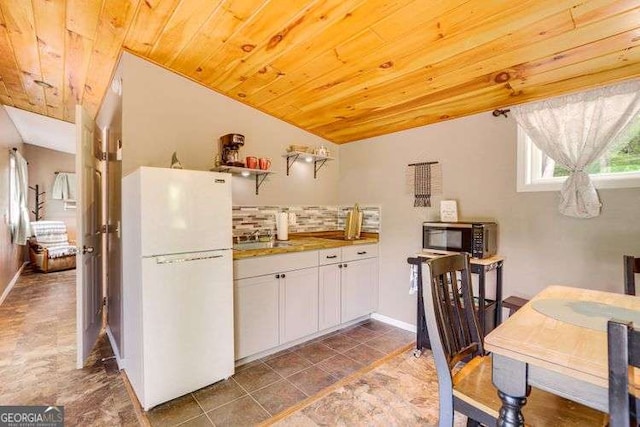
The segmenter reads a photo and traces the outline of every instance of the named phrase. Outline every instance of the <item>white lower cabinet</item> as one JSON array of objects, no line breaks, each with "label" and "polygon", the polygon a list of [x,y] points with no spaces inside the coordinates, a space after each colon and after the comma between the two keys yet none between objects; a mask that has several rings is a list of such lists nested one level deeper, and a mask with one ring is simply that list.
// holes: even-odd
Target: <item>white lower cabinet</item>
[{"label": "white lower cabinet", "polygon": [[360,260],[343,263],[341,271],[341,292],[342,314],[341,320],[343,323],[374,312],[375,304],[374,298],[377,293],[376,290],[378,279],[378,258],[369,258]]},{"label": "white lower cabinet", "polygon": [[341,324],[341,278],[342,264],[331,264],[325,265],[319,267],[319,330],[323,330]]},{"label": "white lower cabinet", "polygon": [[257,277],[235,280],[234,284],[235,332],[235,356],[236,360],[268,349],[279,345],[279,280],[273,275],[266,275]]},{"label": "white lower cabinet", "polygon": [[356,248],[347,247],[329,250],[313,251],[242,259],[234,262],[235,352],[236,360],[257,354],[369,314],[374,311],[377,298],[378,270],[377,245],[361,245]]},{"label": "white lower cabinet", "polygon": [[280,343],[286,343],[314,333],[318,331],[318,268],[307,268],[307,269],[292,271],[280,274]]}]

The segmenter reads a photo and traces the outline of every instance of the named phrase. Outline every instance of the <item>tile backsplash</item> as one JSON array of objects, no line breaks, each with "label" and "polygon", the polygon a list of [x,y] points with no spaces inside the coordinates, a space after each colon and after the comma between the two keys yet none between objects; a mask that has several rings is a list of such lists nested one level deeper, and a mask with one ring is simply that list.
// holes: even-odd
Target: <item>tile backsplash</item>
[{"label": "tile backsplash", "polygon": [[[302,206],[233,206],[232,219],[234,237],[252,233],[258,230],[262,233],[266,233],[269,229],[274,235],[276,230],[275,219],[276,213],[281,212],[295,213],[296,219],[295,224],[289,223],[289,233],[304,232],[338,230],[344,229],[346,215],[353,206],[330,206],[306,205]],[[363,223],[362,232],[380,232],[380,206],[361,206],[360,208],[363,212]]]}]

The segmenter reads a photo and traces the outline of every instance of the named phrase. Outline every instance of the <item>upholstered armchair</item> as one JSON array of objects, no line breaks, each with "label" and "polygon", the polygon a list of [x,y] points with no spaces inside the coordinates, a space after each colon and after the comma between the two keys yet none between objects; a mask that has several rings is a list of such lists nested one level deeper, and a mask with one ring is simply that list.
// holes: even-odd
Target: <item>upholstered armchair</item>
[{"label": "upholstered armchair", "polygon": [[66,226],[63,221],[37,221],[31,223],[33,235],[29,241],[29,256],[31,264],[37,269],[46,273],[56,271],[71,269],[75,268],[76,264],[76,251],[75,242],[69,242]]}]

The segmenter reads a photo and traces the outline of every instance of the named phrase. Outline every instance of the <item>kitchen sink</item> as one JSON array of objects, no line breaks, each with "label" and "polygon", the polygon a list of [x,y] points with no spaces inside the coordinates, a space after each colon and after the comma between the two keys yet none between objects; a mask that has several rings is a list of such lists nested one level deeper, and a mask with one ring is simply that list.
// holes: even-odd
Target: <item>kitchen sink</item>
[{"label": "kitchen sink", "polygon": [[262,242],[250,241],[252,242],[245,242],[237,243],[233,244],[233,250],[246,250],[265,249],[285,247],[291,246],[291,243],[287,242],[278,241]]}]

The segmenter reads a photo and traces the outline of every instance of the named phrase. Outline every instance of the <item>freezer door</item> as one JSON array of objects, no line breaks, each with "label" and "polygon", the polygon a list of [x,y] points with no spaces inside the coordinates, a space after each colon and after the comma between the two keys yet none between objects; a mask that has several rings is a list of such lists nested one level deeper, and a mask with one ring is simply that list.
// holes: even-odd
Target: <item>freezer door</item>
[{"label": "freezer door", "polygon": [[141,168],[140,193],[141,215],[140,219],[142,256],[148,256],[232,248],[232,236],[231,175],[222,173],[145,167]]},{"label": "freezer door", "polygon": [[143,406],[147,409],[228,377],[234,373],[234,351],[232,251],[224,250],[180,255],[174,255],[143,259],[143,309],[144,377],[145,389]]}]

